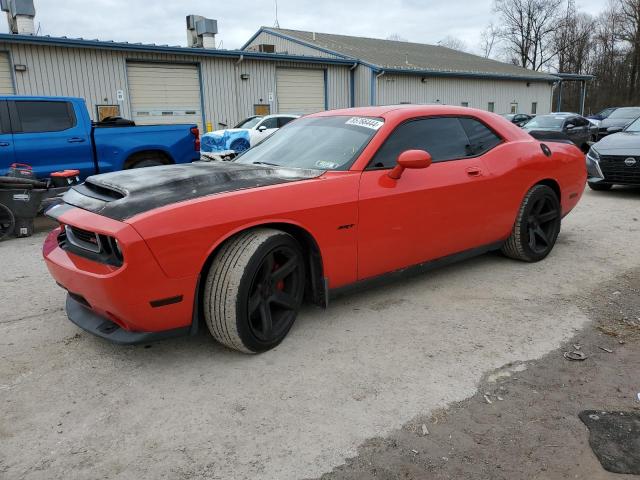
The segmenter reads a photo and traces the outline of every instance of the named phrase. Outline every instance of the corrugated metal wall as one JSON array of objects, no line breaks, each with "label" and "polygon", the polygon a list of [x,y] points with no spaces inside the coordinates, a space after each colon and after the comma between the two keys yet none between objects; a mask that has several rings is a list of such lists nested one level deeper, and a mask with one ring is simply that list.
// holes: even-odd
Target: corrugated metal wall
[{"label": "corrugated metal wall", "polygon": [[[222,123],[231,126],[253,113],[253,105],[271,103],[273,113],[277,112],[275,70],[278,66],[300,68],[319,68],[327,70],[327,91],[329,108],[344,108],[350,105],[349,66],[299,63],[295,62],[246,60],[238,64],[236,59],[229,59],[155,53],[131,52],[86,48],[76,48],[0,43],[0,50],[11,51],[14,63],[26,64],[26,72],[16,72],[16,93],[20,95],[80,96],[87,101],[92,119],[96,117],[96,104],[120,104],[122,116],[131,118],[130,104],[127,81],[127,61],[149,61],[173,63],[189,63],[199,65],[202,84],[205,118],[217,129]],[[124,91],[124,101],[118,103],[117,96],[118,89]],[[250,76],[248,80],[239,79],[244,72]]]},{"label": "corrugated metal wall", "polygon": [[12,71],[13,69],[10,60],[8,52],[0,51],[0,95],[10,95],[14,93],[14,88],[13,84]]},{"label": "corrugated metal wall", "polygon": [[247,45],[246,49],[250,49],[250,47],[259,45],[260,44],[267,44],[274,45],[276,53],[287,53],[291,55],[312,56],[316,56],[328,58],[342,58],[342,57],[321,51],[280,37],[266,32],[261,32],[256,38]]},{"label": "corrugated metal wall", "polygon": [[426,77],[424,83],[419,75],[384,75],[377,79],[377,102],[381,105],[397,104],[406,102],[413,103],[437,103],[461,106],[463,102],[468,102],[469,107],[487,110],[489,102],[495,102],[495,113],[509,113],[511,104],[518,103],[518,111],[522,113],[531,113],[532,103],[537,102],[537,114],[545,114],[551,112],[551,96],[552,86],[546,82],[532,82],[527,86],[527,81],[463,79],[436,77]]},{"label": "corrugated metal wall", "polygon": [[358,107],[367,106],[371,105],[371,83],[372,69],[363,65],[359,65],[355,70],[354,76],[355,90],[355,106]]}]

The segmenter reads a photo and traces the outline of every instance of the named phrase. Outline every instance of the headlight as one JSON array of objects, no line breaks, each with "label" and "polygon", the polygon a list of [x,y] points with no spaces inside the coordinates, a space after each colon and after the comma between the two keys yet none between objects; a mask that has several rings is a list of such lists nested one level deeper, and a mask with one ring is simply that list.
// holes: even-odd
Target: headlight
[{"label": "headlight", "polygon": [[593,160],[598,161],[600,160],[600,156],[598,152],[592,147],[591,147],[588,153],[588,157],[589,157]]}]

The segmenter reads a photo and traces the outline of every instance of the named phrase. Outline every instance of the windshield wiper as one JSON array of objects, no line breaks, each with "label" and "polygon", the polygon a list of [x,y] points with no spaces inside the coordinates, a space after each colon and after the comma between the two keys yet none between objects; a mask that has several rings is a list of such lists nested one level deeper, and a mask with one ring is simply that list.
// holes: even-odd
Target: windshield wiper
[{"label": "windshield wiper", "polygon": [[276,166],[281,166],[281,165],[265,162],[259,161],[255,161],[257,162],[251,162],[255,165],[259,165]]}]

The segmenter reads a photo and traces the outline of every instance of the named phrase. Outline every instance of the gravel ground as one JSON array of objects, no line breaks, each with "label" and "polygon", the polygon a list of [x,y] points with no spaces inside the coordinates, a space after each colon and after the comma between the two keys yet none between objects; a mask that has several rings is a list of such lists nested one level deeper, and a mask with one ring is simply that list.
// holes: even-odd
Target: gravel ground
[{"label": "gravel ground", "polygon": [[[570,367],[593,391],[584,403],[593,408],[613,400],[622,408],[632,381],[617,399],[609,375],[599,376],[587,367],[603,357],[633,364],[632,341],[612,354],[594,350],[590,359],[576,366],[551,353],[567,342],[592,342],[586,337],[595,314],[587,307],[610,300],[598,286],[639,269],[640,191],[618,189],[611,192],[587,192],[578,208],[566,219],[556,248],[545,262],[529,265],[491,254],[380,288],[338,298],[327,311],[306,307],[289,336],[277,349],[259,356],[246,356],[221,348],[207,334],[137,347],[114,346],[80,331],[67,320],[62,309],[64,294],[48,276],[39,252],[44,234],[0,243],[2,300],[0,307],[0,477],[13,479],[134,478],[291,479],[320,477],[326,472],[339,478],[368,478],[374,474],[361,464],[371,448],[429,420],[430,435],[412,439],[425,442],[441,433],[430,419],[474,402],[485,409],[523,401],[513,415],[523,415],[535,397],[517,388],[489,406],[484,400],[487,375],[510,365],[527,365],[525,376],[536,370],[532,360],[550,361],[547,376],[535,377],[544,384]],[[412,456],[389,457],[390,467],[384,478],[456,478],[501,478],[476,464],[471,470],[440,470],[441,457],[456,458],[449,445],[425,446]],[[470,457],[491,463],[502,438],[487,430],[494,419],[475,429],[488,444],[478,450],[447,415],[454,448],[471,452]],[[562,428],[564,446],[572,435],[584,449],[584,428],[574,423],[575,413],[570,402],[560,403],[571,423]],[[546,458],[537,449],[529,463],[500,461],[506,478],[517,478],[514,472],[522,463],[537,468],[536,458]],[[559,450],[569,460],[581,459],[571,447]],[[546,419],[541,434],[561,423]],[[527,429],[519,435],[528,442],[537,437]],[[468,411],[467,423],[484,418]],[[522,478],[560,478],[546,473]],[[583,392],[574,384],[576,398]]]}]

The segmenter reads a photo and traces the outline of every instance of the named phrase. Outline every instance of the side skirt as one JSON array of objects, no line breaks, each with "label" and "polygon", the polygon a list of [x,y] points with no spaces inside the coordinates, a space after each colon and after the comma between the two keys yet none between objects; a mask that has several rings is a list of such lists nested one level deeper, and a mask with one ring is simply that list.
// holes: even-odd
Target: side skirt
[{"label": "side skirt", "polygon": [[[412,266],[358,281],[345,286],[330,290],[328,297],[333,299],[343,295],[366,289],[377,287],[391,283],[397,280],[414,276],[448,265],[472,258],[501,248],[505,241],[501,241],[495,243],[475,248],[451,255]],[[327,300],[326,305],[330,302]]]}]

